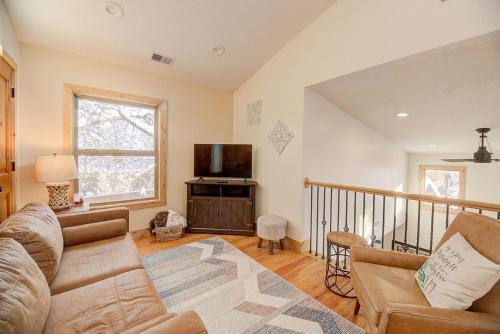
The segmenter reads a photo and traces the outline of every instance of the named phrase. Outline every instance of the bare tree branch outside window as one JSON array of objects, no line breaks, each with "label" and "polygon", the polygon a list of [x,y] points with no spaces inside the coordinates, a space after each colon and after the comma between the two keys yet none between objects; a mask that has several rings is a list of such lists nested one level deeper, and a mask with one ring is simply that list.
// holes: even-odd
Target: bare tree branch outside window
[{"label": "bare tree branch outside window", "polygon": [[75,154],[77,158],[79,177],[78,191],[91,203],[99,203],[142,199],[155,197],[156,161],[155,131],[156,125],[156,109],[152,107],[116,102],[95,100],[91,98],[77,97],[75,118],[78,122],[75,126]]}]

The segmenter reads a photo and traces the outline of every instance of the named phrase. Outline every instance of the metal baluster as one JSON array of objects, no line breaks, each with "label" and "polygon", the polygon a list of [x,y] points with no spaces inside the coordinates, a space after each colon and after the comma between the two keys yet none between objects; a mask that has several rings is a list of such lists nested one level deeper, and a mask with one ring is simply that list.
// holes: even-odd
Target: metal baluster
[{"label": "metal baluster", "polygon": [[315,186],[311,185],[311,196],[310,213],[310,236],[309,240],[310,246],[309,253],[312,253],[312,234],[313,216],[313,193],[314,187]]},{"label": "metal baluster", "polygon": [[325,232],[326,222],[325,218],[326,208],[326,187],[323,187],[323,218],[322,222],[323,230],[323,238],[322,255],[322,259],[324,259],[325,241]]},{"label": "metal baluster", "polygon": [[385,211],[386,201],[386,197],[384,194],[383,199],[382,217],[382,235],[381,246],[382,250],[384,248],[385,230]]},{"label": "metal baluster", "polygon": [[419,236],[420,232],[421,214],[421,201],[418,201],[418,210],[417,227],[417,233],[416,250],[416,254],[419,254]]},{"label": "metal baluster", "polygon": [[332,230],[332,215],[333,199],[333,188],[330,188],[330,214],[329,229],[330,233]]},{"label": "metal baluster", "polygon": [[364,236],[364,232],[365,218],[365,214],[366,198],[366,193],[363,193],[363,208],[362,229],[362,236]]},{"label": "metal baluster", "polygon": [[462,207],[462,211],[465,211],[465,207]]},{"label": "metal baluster", "polygon": [[429,248],[431,253],[432,253],[433,247],[433,239],[434,221],[435,204],[433,201],[432,205],[431,216],[431,224],[430,241],[430,248]]},{"label": "metal baluster", "polygon": [[406,252],[407,252],[408,248],[407,241],[408,223],[408,199],[406,199],[405,208],[405,222],[404,226],[405,226],[404,232],[404,236],[403,251]]},{"label": "metal baluster", "polygon": [[[354,220],[353,233],[356,234],[356,229],[357,213],[356,214],[357,207],[357,192],[354,192]],[[500,216],[500,213],[499,214]]]},{"label": "metal baluster", "polygon": [[497,212],[497,219],[500,220],[500,212]]},{"label": "metal baluster", "polygon": [[337,192],[337,231],[341,230],[340,229],[340,189],[338,189]]},{"label": "metal baluster", "polygon": [[479,209],[479,214],[482,214],[483,210],[481,209]]},{"label": "metal baluster", "polygon": [[395,248],[395,236],[396,230],[397,212],[397,199],[398,198],[394,197],[394,201],[393,220],[393,227],[392,244],[392,248],[390,249],[394,250]]},{"label": "metal baluster", "polygon": [[446,229],[448,228],[449,224],[449,211],[450,207],[448,203],[446,206]]},{"label": "metal baluster", "polygon": [[349,232],[348,223],[348,192],[346,189],[346,194],[345,201],[346,205],[345,214],[345,221],[344,232]]},{"label": "metal baluster", "polygon": [[376,196],[377,195],[373,194],[372,199],[372,232],[370,238],[371,241],[370,246],[373,247],[375,239],[376,239],[375,232],[375,202]]},{"label": "metal baluster", "polygon": [[320,190],[318,185],[317,189],[316,204],[316,239],[315,256],[319,255],[318,254],[318,239],[319,221],[319,194]]}]

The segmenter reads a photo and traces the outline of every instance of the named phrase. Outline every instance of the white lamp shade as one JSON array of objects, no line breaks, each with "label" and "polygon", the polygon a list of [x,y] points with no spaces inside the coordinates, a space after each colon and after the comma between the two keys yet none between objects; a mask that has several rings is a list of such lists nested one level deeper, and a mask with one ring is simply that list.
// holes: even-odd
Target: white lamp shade
[{"label": "white lamp shade", "polygon": [[37,157],[35,164],[35,177],[37,182],[51,183],[52,182],[61,182],[70,180],[78,178],[78,174],[75,162],[74,155],[57,155],[55,154],[50,156],[41,156]]}]

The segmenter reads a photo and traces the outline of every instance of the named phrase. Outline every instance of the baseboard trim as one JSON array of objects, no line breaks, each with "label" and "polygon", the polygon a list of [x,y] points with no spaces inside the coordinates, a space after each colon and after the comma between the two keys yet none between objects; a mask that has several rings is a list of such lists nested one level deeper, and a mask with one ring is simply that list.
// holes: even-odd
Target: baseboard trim
[{"label": "baseboard trim", "polygon": [[[308,252],[308,246],[309,240],[305,240],[301,242],[298,241],[289,237],[285,237],[285,247],[286,247],[291,250],[300,253],[304,253]],[[135,231],[130,231],[130,235],[131,233],[133,239],[136,240],[149,237],[151,236],[151,234],[148,228],[143,228],[145,229],[133,230]]]},{"label": "baseboard trim", "polygon": [[146,229],[141,229],[128,232],[133,236],[131,237],[135,240],[136,240],[152,236],[148,228],[144,228]]},{"label": "baseboard trim", "polygon": [[300,253],[304,253],[307,252],[307,246],[309,241],[307,240],[300,242],[287,236],[285,239],[286,247],[293,251]]}]

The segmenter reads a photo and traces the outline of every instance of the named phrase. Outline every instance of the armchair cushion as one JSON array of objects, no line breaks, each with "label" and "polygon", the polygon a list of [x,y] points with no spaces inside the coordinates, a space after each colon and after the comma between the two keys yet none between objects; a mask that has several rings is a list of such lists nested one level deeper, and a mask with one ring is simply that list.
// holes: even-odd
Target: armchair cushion
[{"label": "armchair cushion", "polygon": [[386,266],[413,270],[417,270],[424,264],[428,257],[424,256],[398,252],[387,250],[368,247],[356,246],[351,246],[351,262],[364,262]]},{"label": "armchair cushion", "polygon": [[366,311],[369,322],[377,327],[381,316],[387,303],[397,303],[430,306],[420,289],[414,278],[416,270],[381,265],[363,262],[351,262],[351,270],[353,278],[352,282],[358,298]]},{"label": "armchair cushion", "polygon": [[387,304],[380,321],[377,333],[382,334],[419,334],[442,333],[465,334],[473,333],[478,334],[492,334],[500,332],[500,317],[491,314],[458,310],[451,310],[432,307],[428,306],[401,304],[392,303],[394,304]]},{"label": "armchair cushion", "polygon": [[485,295],[494,285],[500,277],[500,265],[491,261],[476,251],[464,238],[458,231],[442,245],[437,252],[433,253],[422,267],[417,272],[415,277],[426,298],[432,306],[442,308],[464,310],[468,309],[474,301]]}]

